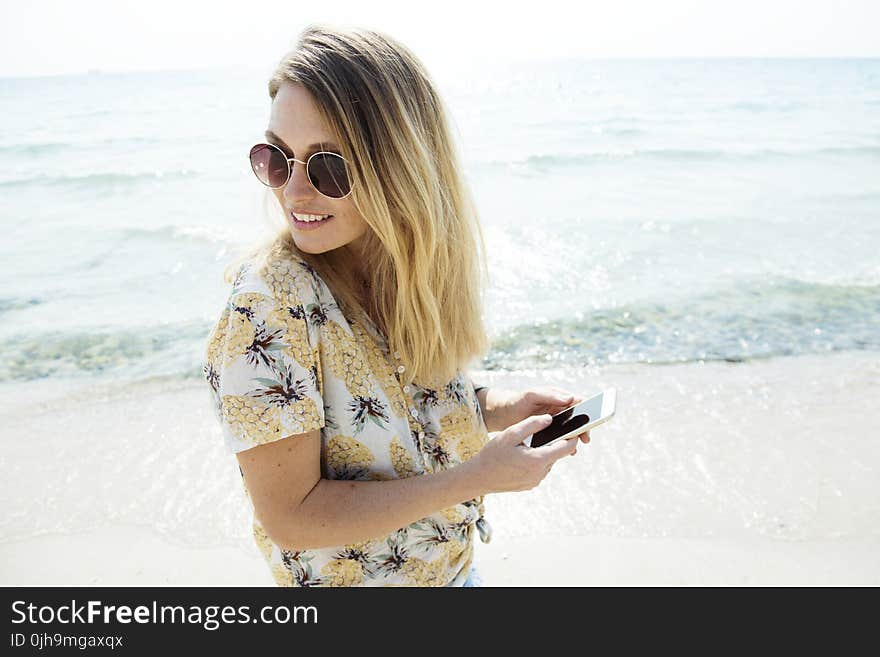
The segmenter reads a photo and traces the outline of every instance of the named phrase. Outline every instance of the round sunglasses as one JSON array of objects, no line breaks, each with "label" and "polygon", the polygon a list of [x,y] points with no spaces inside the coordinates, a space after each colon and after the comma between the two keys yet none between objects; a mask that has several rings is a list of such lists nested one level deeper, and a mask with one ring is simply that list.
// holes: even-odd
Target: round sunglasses
[{"label": "round sunglasses", "polygon": [[266,143],[258,143],[250,149],[249,158],[252,170],[260,182],[273,189],[284,187],[288,182],[292,174],[291,162],[297,162],[305,165],[308,178],[313,187],[324,196],[334,199],[342,199],[351,193],[351,186],[347,170],[347,162],[341,155],[330,152],[317,152],[311,155],[306,162],[295,158],[289,158],[277,145]]}]

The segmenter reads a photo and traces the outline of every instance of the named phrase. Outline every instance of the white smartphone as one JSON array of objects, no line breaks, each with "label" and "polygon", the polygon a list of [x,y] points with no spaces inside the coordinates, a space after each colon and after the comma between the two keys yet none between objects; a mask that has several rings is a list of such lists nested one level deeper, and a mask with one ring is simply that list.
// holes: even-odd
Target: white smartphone
[{"label": "white smartphone", "polygon": [[551,424],[525,439],[522,443],[530,447],[538,447],[573,437],[605,422],[614,416],[616,408],[616,388],[610,388],[602,392],[554,415]]}]

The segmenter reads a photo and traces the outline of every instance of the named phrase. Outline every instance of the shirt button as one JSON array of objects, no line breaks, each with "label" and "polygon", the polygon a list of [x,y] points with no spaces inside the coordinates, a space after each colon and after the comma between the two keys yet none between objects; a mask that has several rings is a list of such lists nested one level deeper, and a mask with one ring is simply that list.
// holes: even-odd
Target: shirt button
[{"label": "shirt button", "polygon": [[420,440],[423,440],[425,437],[425,433],[422,431],[421,430],[418,434]]},{"label": "shirt button", "polygon": [[398,359],[400,358],[400,353],[396,351],[394,353],[394,357]]},{"label": "shirt button", "polygon": [[401,365],[397,367],[397,371],[398,373],[402,373],[405,371],[405,367],[402,365]]},{"label": "shirt button", "polygon": [[409,385],[405,385],[403,388],[403,391],[408,394],[409,393],[411,389]]},{"label": "shirt button", "polygon": [[412,408],[410,410],[412,418],[418,418],[418,412],[416,409]]}]

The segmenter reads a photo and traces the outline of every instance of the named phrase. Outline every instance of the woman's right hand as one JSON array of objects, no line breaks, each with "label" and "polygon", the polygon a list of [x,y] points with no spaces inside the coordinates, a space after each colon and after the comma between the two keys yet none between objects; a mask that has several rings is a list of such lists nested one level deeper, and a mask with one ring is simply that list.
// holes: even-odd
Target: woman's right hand
[{"label": "woman's right hand", "polygon": [[561,440],[541,447],[532,448],[522,444],[527,437],[548,426],[553,418],[548,414],[528,417],[500,432],[466,463],[473,467],[482,487],[490,493],[524,491],[534,488],[544,479],[556,461],[567,455],[573,455],[577,452],[578,439]]}]

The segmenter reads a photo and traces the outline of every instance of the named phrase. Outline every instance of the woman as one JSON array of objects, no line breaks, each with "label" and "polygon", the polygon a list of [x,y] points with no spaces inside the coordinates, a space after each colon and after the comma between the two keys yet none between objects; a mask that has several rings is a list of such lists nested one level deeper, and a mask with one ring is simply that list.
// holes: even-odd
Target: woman
[{"label": "woman", "polygon": [[461,173],[442,104],[423,66],[406,48],[379,32],[308,27],[268,83],[272,102],[266,140],[250,149],[250,161],[257,178],[272,190],[286,221],[282,230],[237,268],[229,300],[209,340],[204,374],[211,385],[227,448],[237,457],[245,488],[254,509],[253,532],[279,586],[473,585],[474,529],[488,542],[490,529],[483,515],[484,494],[531,489],[541,481],[557,459],[576,452],[577,439],[531,450],[520,442],[548,423],[550,415],[581,399],[552,387],[515,394],[473,386],[464,367],[487,352],[488,341],[481,317],[483,235]]}]

